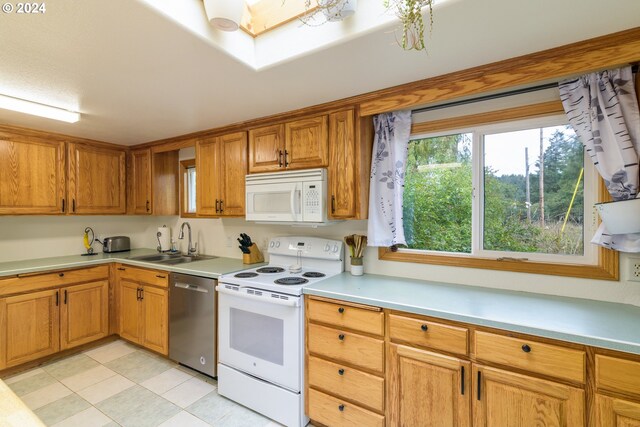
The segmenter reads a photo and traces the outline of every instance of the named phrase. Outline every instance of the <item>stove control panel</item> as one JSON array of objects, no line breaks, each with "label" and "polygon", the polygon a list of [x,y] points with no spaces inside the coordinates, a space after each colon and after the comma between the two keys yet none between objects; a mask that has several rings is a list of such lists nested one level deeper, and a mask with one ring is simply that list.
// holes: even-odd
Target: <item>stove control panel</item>
[{"label": "stove control panel", "polygon": [[299,256],[306,258],[313,258],[333,260],[341,260],[344,246],[342,241],[325,239],[314,237],[303,237],[288,236],[284,237],[275,237],[270,240],[268,251],[270,255],[277,255],[290,256],[294,257]]}]

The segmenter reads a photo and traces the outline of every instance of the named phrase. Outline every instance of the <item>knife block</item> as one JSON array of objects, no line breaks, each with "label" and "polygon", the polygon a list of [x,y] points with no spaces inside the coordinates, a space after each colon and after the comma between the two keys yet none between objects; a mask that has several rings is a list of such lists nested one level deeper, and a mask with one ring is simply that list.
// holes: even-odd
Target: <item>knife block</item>
[{"label": "knife block", "polygon": [[263,255],[256,244],[254,243],[249,247],[250,253],[248,254],[243,254],[243,263],[246,264],[252,264],[264,262],[264,257]]}]

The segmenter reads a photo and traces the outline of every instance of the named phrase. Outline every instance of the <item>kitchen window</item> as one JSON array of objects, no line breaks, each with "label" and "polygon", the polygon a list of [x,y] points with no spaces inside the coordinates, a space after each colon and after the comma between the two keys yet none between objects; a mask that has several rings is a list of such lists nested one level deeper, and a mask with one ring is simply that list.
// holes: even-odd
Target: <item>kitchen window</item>
[{"label": "kitchen window", "polygon": [[[404,229],[408,247],[379,249],[381,259],[483,268],[606,279],[617,279],[616,255],[589,243],[599,223],[592,206],[604,197],[595,168],[585,156],[583,148],[572,129],[568,126],[563,113],[541,117],[525,118],[489,124],[478,122],[457,129],[420,131],[421,126],[414,126],[408,152],[403,203]],[[464,124],[464,120],[456,119],[456,125]]]},{"label": "kitchen window", "polygon": [[184,160],[180,162],[181,182],[180,188],[181,200],[181,217],[196,217],[196,172],[195,159],[190,159],[188,160]]}]

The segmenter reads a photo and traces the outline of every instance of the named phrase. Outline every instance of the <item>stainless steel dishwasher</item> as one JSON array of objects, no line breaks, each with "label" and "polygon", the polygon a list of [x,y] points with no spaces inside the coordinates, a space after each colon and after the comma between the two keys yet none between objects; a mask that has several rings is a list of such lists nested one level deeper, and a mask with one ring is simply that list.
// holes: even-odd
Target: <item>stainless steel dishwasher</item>
[{"label": "stainless steel dishwasher", "polygon": [[171,359],[181,364],[213,377],[217,377],[216,342],[216,293],[215,288],[217,281],[213,279],[175,273],[170,274],[170,296],[169,355]]}]

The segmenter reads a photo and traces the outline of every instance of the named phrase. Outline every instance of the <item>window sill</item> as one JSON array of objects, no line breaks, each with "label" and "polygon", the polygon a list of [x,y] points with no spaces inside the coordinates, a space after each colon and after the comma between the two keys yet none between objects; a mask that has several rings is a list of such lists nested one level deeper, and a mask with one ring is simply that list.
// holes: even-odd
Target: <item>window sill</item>
[{"label": "window sill", "polygon": [[591,265],[566,264],[531,261],[520,261],[504,260],[500,261],[493,259],[463,256],[410,253],[398,251],[394,252],[387,248],[379,248],[377,257],[381,260],[430,264],[457,267],[477,268],[535,274],[539,274],[615,281],[619,280],[619,253],[608,249],[599,248],[598,265]]}]

